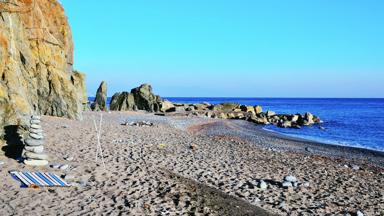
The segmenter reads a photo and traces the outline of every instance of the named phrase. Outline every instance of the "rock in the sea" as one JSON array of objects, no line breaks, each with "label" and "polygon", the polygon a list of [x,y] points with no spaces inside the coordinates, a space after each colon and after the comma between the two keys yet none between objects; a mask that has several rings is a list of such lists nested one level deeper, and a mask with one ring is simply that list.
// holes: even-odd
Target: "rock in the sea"
[{"label": "rock in the sea", "polygon": [[262,107],[258,105],[254,107],[254,109],[256,114],[262,113]]},{"label": "rock in the sea", "polygon": [[40,160],[28,159],[23,161],[24,163],[25,164],[31,166],[44,166],[48,165],[48,161],[46,160]]},{"label": "rock in the sea", "polygon": [[255,110],[253,106],[251,106],[241,105],[240,108],[242,112],[248,112],[255,113]]},{"label": "rock in the sea", "polygon": [[2,80],[0,84],[0,136],[2,136],[4,127],[10,125],[28,126],[29,117],[32,113],[80,119],[82,115],[82,99],[78,93],[84,91],[75,83],[84,83],[81,76],[77,76],[77,72],[73,71],[73,44],[71,31],[62,6],[57,0],[25,0],[21,1],[1,1],[0,6],[1,15],[0,22],[0,76]]},{"label": "rock in the sea", "polygon": [[295,176],[289,175],[290,176],[285,176],[284,179],[285,181],[290,182],[297,182],[297,178]]},{"label": "rock in the sea", "polygon": [[25,144],[29,146],[37,146],[44,145],[44,140],[38,140],[34,139],[28,138],[25,140]]},{"label": "rock in the sea", "polygon": [[107,85],[105,81],[102,81],[98,89],[97,88],[96,96],[94,101],[91,105],[91,109],[94,111],[107,111]]},{"label": "rock in the sea", "polygon": [[276,115],[276,113],[272,111],[267,111],[266,114],[267,117],[271,117]]},{"label": "rock in the sea", "polygon": [[215,105],[213,108],[214,111],[223,111],[228,112],[236,110],[234,109],[238,109],[240,108],[240,104],[236,103],[220,103],[222,104]]},{"label": "rock in the sea", "polygon": [[35,153],[27,151],[24,153],[24,157],[28,159],[43,160],[48,160],[49,156],[48,158],[48,155],[41,153]]}]

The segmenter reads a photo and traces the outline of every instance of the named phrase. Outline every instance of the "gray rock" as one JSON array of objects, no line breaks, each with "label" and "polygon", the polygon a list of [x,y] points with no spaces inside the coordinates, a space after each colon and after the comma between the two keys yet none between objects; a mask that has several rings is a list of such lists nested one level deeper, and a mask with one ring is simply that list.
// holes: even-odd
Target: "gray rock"
[{"label": "gray rock", "polygon": [[94,101],[91,105],[92,112],[93,111],[107,111],[107,86],[105,81],[102,81],[98,89],[97,88],[96,96]]},{"label": "gray rock", "polygon": [[356,165],[352,165],[352,169],[355,171],[357,171],[361,168],[360,167]]},{"label": "gray rock", "polygon": [[39,120],[42,118],[40,116],[34,115],[30,117],[32,118],[30,119],[35,120]]},{"label": "gray rock", "polygon": [[309,182],[305,182],[301,185],[304,187],[309,187],[310,185],[310,183]]},{"label": "gray rock", "polygon": [[41,126],[37,124],[31,124],[31,126],[30,127],[34,129],[41,129]]},{"label": "gray rock", "polygon": [[276,115],[276,113],[272,111],[267,111],[266,114],[267,117],[271,117]]},{"label": "gray rock", "polygon": [[285,181],[282,183],[282,187],[284,188],[288,188],[293,186],[291,182]]},{"label": "gray rock", "polygon": [[356,216],[364,216],[364,215],[361,211],[357,211],[356,214]]},{"label": "gray rock", "polygon": [[48,158],[49,158],[47,154],[37,153],[35,153],[27,151],[24,153],[24,157],[28,159],[44,160],[48,160]]},{"label": "gray rock", "polygon": [[74,159],[74,157],[72,156],[67,156],[63,158],[68,161],[73,161]]},{"label": "gray rock", "polygon": [[4,161],[0,161],[0,165],[4,165],[6,163]]},{"label": "gray rock", "polygon": [[24,148],[25,150],[30,152],[37,153],[39,154],[44,152],[44,146],[24,146]]},{"label": "gray rock", "polygon": [[64,164],[59,167],[60,170],[65,170],[69,168],[69,165],[68,164]]},{"label": "gray rock", "polygon": [[31,128],[30,127],[29,132],[39,134],[41,133],[42,135],[43,131],[42,129],[37,129]]},{"label": "gray rock", "polygon": [[266,182],[262,180],[261,180],[258,186],[261,190],[264,190],[268,188],[268,186]]},{"label": "gray rock", "polygon": [[44,138],[44,136],[42,134],[30,133],[29,136],[34,139],[39,140],[45,139]]},{"label": "gray rock", "polygon": [[40,120],[32,119],[30,121],[31,124],[39,124],[42,122]]},{"label": "gray rock", "polygon": [[40,140],[32,139],[29,138],[25,140],[25,144],[29,146],[39,146],[44,145],[44,140]]},{"label": "gray rock", "polygon": [[297,182],[297,178],[295,176],[289,175],[290,176],[285,176],[284,179],[285,181],[290,182]]}]

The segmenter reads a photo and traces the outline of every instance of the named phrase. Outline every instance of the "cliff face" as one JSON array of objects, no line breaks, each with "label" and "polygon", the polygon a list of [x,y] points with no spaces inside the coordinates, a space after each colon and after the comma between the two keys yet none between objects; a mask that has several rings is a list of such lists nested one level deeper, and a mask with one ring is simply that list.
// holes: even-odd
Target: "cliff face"
[{"label": "cliff face", "polygon": [[0,0],[0,134],[5,125],[26,125],[28,116],[32,114],[43,115],[50,115],[77,119],[81,119],[83,107],[87,100],[85,93],[84,75],[73,71],[73,42],[70,28],[62,6],[55,0]]}]

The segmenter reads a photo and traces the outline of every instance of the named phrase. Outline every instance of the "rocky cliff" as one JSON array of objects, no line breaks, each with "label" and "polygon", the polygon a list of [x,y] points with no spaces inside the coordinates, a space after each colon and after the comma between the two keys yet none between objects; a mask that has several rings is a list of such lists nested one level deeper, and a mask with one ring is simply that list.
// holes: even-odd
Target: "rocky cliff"
[{"label": "rocky cliff", "polygon": [[76,119],[81,119],[83,107],[87,100],[85,92],[84,75],[73,71],[73,44],[71,30],[61,5],[55,0],[0,0],[0,134],[5,126],[12,125],[26,125],[29,114],[36,114],[51,115]]}]

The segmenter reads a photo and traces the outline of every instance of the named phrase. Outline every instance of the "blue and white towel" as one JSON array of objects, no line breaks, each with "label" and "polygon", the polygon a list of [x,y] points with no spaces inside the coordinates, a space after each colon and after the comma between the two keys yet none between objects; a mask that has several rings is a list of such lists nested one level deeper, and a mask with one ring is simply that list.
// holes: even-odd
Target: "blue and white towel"
[{"label": "blue and white towel", "polygon": [[52,173],[34,172],[26,172],[10,171],[10,174],[24,184],[25,187],[70,187],[70,185],[58,176],[57,175]]}]

